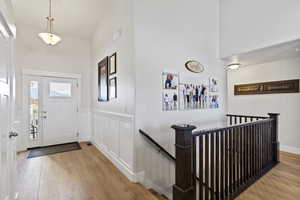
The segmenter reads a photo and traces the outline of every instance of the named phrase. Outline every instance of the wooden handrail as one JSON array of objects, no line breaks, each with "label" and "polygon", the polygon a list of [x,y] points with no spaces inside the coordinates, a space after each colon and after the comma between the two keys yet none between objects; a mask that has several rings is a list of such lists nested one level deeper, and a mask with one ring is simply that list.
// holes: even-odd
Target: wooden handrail
[{"label": "wooden handrail", "polygon": [[225,127],[219,128],[208,129],[206,130],[194,131],[192,135],[195,137],[196,136],[198,136],[212,133],[225,130],[227,129],[240,128],[245,127],[251,125],[264,123],[269,121],[273,121],[275,119],[269,118],[265,119],[259,120],[258,121],[245,123],[236,125],[230,125]]},{"label": "wooden handrail", "polygon": [[161,152],[169,159],[173,161],[175,161],[176,160],[174,156],[173,156],[159,144],[152,138],[146,133],[144,131],[140,129],[139,132],[142,135],[153,145],[157,148],[158,148],[159,152]]},{"label": "wooden handrail", "polygon": [[232,114],[228,114],[225,116],[232,117],[242,117],[246,118],[244,117],[249,118],[251,118],[258,119],[256,118],[261,119],[266,119],[269,117],[262,116],[258,116],[244,115],[238,115]]}]

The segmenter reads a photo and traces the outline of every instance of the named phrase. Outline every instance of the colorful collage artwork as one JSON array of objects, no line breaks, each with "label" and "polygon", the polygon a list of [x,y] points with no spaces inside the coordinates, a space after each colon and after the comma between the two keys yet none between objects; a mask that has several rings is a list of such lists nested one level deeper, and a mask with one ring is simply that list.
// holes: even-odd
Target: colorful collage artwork
[{"label": "colorful collage artwork", "polygon": [[179,80],[179,74],[177,73],[163,72],[162,75],[163,92],[162,95],[162,102],[163,111],[187,110],[202,109],[215,109],[219,108],[219,83],[217,79],[211,76],[209,79],[203,79],[182,77],[181,76]]}]

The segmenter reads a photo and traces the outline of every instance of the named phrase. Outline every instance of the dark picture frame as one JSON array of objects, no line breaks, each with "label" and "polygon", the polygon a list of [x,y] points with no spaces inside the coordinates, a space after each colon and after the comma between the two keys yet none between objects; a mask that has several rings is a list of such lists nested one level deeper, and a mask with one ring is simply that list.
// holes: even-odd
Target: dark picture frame
[{"label": "dark picture frame", "polygon": [[109,75],[112,75],[117,73],[117,54],[116,52],[110,56],[109,59]]},{"label": "dark picture frame", "polygon": [[288,93],[299,93],[299,79],[294,79],[296,80],[287,80],[279,81],[265,82],[249,84],[245,84],[235,85],[234,88],[234,95],[246,95],[265,94],[269,94]]},{"label": "dark picture frame", "polygon": [[109,99],[116,99],[117,97],[117,78],[115,77],[111,78],[109,80]]},{"label": "dark picture frame", "polygon": [[103,60],[98,63],[98,101],[100,102],[104,102],[109,100],[109,96],[108,81],[108,74],[109,58],[107,57],[106,56]]}]

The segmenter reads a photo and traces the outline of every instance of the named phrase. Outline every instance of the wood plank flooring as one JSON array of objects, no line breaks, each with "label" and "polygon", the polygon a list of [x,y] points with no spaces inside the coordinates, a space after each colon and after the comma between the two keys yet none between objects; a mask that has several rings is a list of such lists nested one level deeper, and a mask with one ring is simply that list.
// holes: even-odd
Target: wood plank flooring
[{"label": "wood plank flooring", "polygon": [[29,159],[26,158],[27,153],[21,153],[18,157],[18,181],[17,188],[19,192],[19,200],[158,200],[152,194],[141,185],[132,183],[115,168],[112,163],[93,146],[88,146],[85,144],[81,144],[82,150],[74,151],[58,154]]},{"label": "wood plank flooring", "polygon": [[274,168],[250,187],[236,199],[239,200],[300,200],[300,156],[282,152],[280,158],[281,162]]},{"label": "wood plank flooring", "polygon": [[[129,182],[126,177],[122,175],[114,165],[93,146],[88,146],[85,144],[81,144],[82,150],[29,159],[26,159],[26,153],[19,154],[18,159],[18,181],[19,200],[158,200],[152,194],[141,185]],[[273,169],[238,197],[237,200],[300,200],[300,156],[287,153],[281,153],[281,163]]]}]

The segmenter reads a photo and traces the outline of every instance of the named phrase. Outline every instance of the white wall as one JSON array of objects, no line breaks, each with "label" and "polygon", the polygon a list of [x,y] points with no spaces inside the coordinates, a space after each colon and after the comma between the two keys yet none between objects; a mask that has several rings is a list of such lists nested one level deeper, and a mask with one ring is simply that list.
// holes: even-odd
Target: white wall
[{"label": "white wall", "polygon": [[250,51],[293,40],[300,39],[300,20],[299,22],[300,14],[300,0],[288,0],[290,1],[283,0],[250,0],[246,1],[234,0],[225,0],[220,1],[221,5],[221,57],[227,57],[232,55]]},{"label": "white wall", "polygon": [[[62,36],[62,42],[56,46],[52,47],[47,46],[39,39],[37,35],[40,31],[25,25],[17,24],[17,30],[16,49],[15,51],[17,72],[16,76],[17,88],[17,93],[16,97],[17,103],[17,116],[22,116],[22,106],[23,101],[22,92],[23,85],[22,84],[22,69],[28,69],[52,72],[71,73],[82,74],[81,87],[82,92],[81,99],[81,112],[80,118],[85,119],[89,117],[90,107],[90,41],[66,36]],[[90,120],[81,120],[80,131],[81,140],[89,140],[91,135],[90,126]],[[24,150],[27,137],[24,132],[19,138],[18,150]]]},{"label": "white wall", "polygon": [[[105,111],[133,115],[135,102],[134,95],[135,90],[134,86],[135,82],[134,78],[135,74],[134,62],[133,35],[132,5],[131,1],[114,0],[109,2],[111,3],[103,10],[107,10],[108,12],[103,14],[94,34],[92,41],[92,89],[92,107]],[[117,52],[117,92],[118,98],[107,102],[98,102],[98,63],[104,58],[113,54],[115,52]],[[122,33],[116,38],[114,38],[118,31]]]},{"label": "white wall", "polygon": [[284,60],[251,66],[242,68],[236,71],[228,71],[228,108],[230,113],[260,115],[264,116],[269,112],[280,113],[279,124],[279,139],[281,147],[281,150],[292,152],[300,154],[300,136],[299,132],[300,128],[300,119],[299,115],[300,107],[300,93],[282,94],[252,95],[238,96],[234,96],[234,85],[239,84],[260,82],[295,79],[300,79],[300,58],[292,58]]},{"label": "white wall", "polygon": [[[143,0],[135,0],[135,41],[136,63],[136,133],[138,136],[138,129],[142,129],[149,134],[170,152],[174,152],[174,132],[170,127],[172,124],[183,123],[201,122],[218,119],[224,116],[226,109],[226,104],[225,100],[226,92],[226,73],[219,59],[219,0],[191,0],[187,2],[178,0],[153,1]],[[162,79],[161,75],[164,70],[174,72],[179,72],[183,75],[191,77],[207,78],[213,75],[221,81],[220,98],[221,96],[221,108],[216,110],[200,110],[188,111],[162,112]],[[145,171],[145,183],[159,191],[165,193],[171,193],[171,187],[174,183],[174,164],[166,159],[144,141],[144,138],[136,137],[137,171]],[[184,63],[190,59],[195,59],[200,61],[206,68],[204,73],[199,75],[185,71]]]},{"label": "white wall", "polygon": [[[105,12],[101,14],[101,19],[94,33],[92,41],[92,63],[91,72],[92,98],[91,100],[93,116],[93,142],[130,180],[135,181],[134,166],[134,131],[135,93],[135,74],[133,36],[133,6],[131,0],[126,1],[120,0],[106,1],[102,8]],[[98,63],[104,58],[113,54],[115,52],[117,52],[117,99],[110,100],[109,102],[98,102]]]}]

